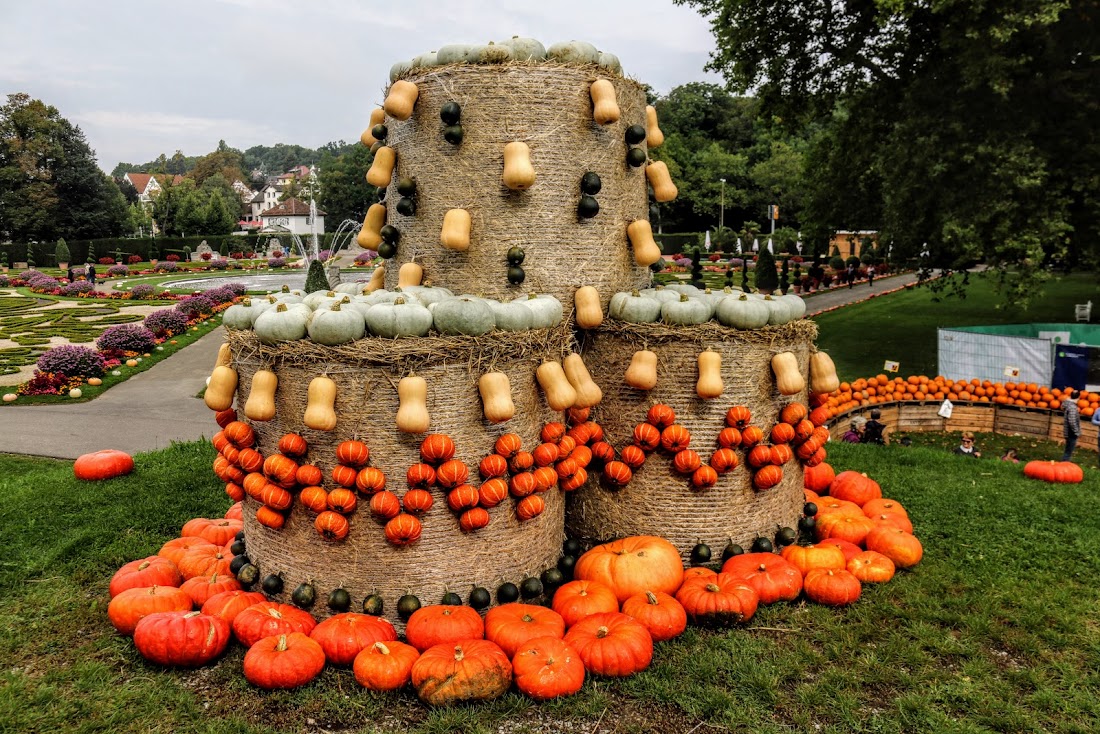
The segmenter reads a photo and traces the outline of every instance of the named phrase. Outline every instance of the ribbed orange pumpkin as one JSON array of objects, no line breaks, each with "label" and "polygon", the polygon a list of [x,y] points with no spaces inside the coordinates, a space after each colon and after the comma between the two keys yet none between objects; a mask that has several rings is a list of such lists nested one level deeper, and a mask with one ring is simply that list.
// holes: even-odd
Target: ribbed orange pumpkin
[{"label": "ribbed orange pumpkin", "polygon": [[728,409],[725,418],[726,425],[741,430],[748,426],[751,421],[751,411],[745,406],[735,406]]},{"label": "ribbed orange pumpkin", "polygon": [[429,605],[416,610],[407,621],[405,633],[408,642],[422,652],[435,645],[442,644],[455,644],[463,640],[480,639],[484,636],[484,624],[479,613],[470,607],[450,605]]},{"label": "ribbed orange pumpkin", "polygon": [[468,484],[464,484],[451,490],[447,495],[447,502],[448,506],[453,512],[460,513],[465,510],[478,506],[480,498],[478,490]]},{"label": "ribbed orange pumpkin", "polygon": [[479,474],[484,479],[490,479],[503,476],[508,470],[507,460],[499,454],[493,453],[483,458],[479,465]]},{"label": "ribbed orange pumpkin", "polygon": [[419,652],[410,645],[395,640],[393,641],[378,641],[364,648],[353,660],[353,671],[357,682],[367,690],[386,691],[397,690],[409,683],[412,668],[419,656]]},{"label": "ribbed orange pumpkin", "polygon": [[250,425],[240,421],[234,421],[223,427],[223,434],[233,445],[239,449],[252,447],[254,445],[255,435]]},{"label": "ribbed orange pumpkin", "polygon": [[779,420],[786,424],[793,426],[802,420],[807,417],[807,408],[803,405],[799,403],[789,403],[780,410]]},{"label": "ribbed orange pumpkin", "polygon": [[717,438],[717,442],[720,447],[732,449],[740,446],[742,438],[741,433],[737,428],[728,427],[721,430]]},{"label": "ribbed orange pumpkin", "polygon": [[558,460],[559,451],[557,443],[542,443],[532,453],[534,464],[540,467],[545,467],[550,465]]},{"label": "ribbed orange pumpkin", "polygon": [[898,568],[909,568],[919,563],[923,555],[923,546],[916,537],[897,528],[881,525],[871,528],[866,537],[866,546],[868,550],[879,552],[889,558]]},{"label": "ribbed orange pumpkin", "polygon": [[352,439],[341,442],[336,449],[336,455],[337,461],[341,463],[357,469],[363,467],[368,462],[370,454],[369,449],[365,443]]},{"label": "ribbed orange pumpkin", "polygon": [[516,512],[517,518],[521,521],[528,521],[540,515],[545,509],[545,502],[540,495],[536,494],[522,498],[516,505]]},{"label": "ribbed orange pumpkin", "polygon": [[412,666],[411,679],[421,700],[434,706],[448,705],[465,701],[493,700],[506,692],[510,686],[512,678],[512,667],[507,655],[494,643],[487,640],[467,640],[455,645],[437,645],[426,650]]},{"label": "ribbed orange pumpkin", "polygon": [[751,425],[741,429],[741,437],[740,446],[743,448],[750,448],[760,443],[764,438],[763,432],[759,427]]},{"label": "ribbed orange pumpkin", "polygon": [[585,674],[584,664],[578,653],[561,639],[543,636],[529,640],[517,649],[512,658],[513,670],[516,686],[521,692],[536,700],[547,700],[576,693],[583,685]]},{"label": "ribbed orange pumpkin", "polygon": [[502,479],[498,478],[494,478],[483,482],[479,489],[479,502],[483,507],[488,508],[494,507],[504,500],[508,495],[508,484]]},{"label": "ribbed orange pumpkin", "polygon": [[512,658],[520,647],[533,639],[544,637],[563,638],[567,623],[557,611],[540,606],[520,603],[508,603],[494,607],[487,612],[485,619],[485,637],[499,646]]},{"label": "ribbed orange pumpkin", "polygon": [[357,613],[340,613],[328,618],[317,625],[308,635],[322,646],[327,661],[333,665],[344,666],[352,664],[360,652],[377,642],[390,642],[397,639],[397,634],[392,624],[380,617]]},{"label": "ribbed orange pumpkin", "polygon": [[[737,454],[730,448],[718,448],[712,455],[709,464],[719,474],[724,474],[736,468],[739,464],[739,460]],[[731,431],[736,429],[727,429]]]},{"label": "ribbed orange pumpkin", "polygon": [[184,582],[180,587],[192,600],[195,607],[200,608],[214,595],[227,591],[240,590],[242,585],[231,575],[212,574],[211,576],[194,577]]},{"label": "ribbed orange pumpkin", "polygon": [[574,571],[575,578],[585,580],[595,580],[610,586],[620,601],[647,590],[674,593],[683,580],[683,564],[678,550],[665,539],[652,536],[632,536],[594,547],[585,553],[577,560]]},{"label": "ribbed orange pumpkin", "polygon": [[469,471],[466,465],[462,461],[451,459],[442,463],[436,471],[436,480],[439,485],[448,489],[452,489],[461,485],[465,484],[469,477]]},{"label": "ribbed orange pumpkin", "polygon": [[535,492],[544,492],[556,486],[559,480],[559,476],[555,468],[551,466],[538,467],[531,473],[535,481]]},{"label": "ribbed orange pumpkin", "polygon": [[887,557],[875,551],[863,551],[847,562],[846,569],[851,573],[862,583],[883,583],[892,579],[895,573],[895,564]]},{"label": "ribbed orange pumpkin", "polygon": [[785,444],[795,439],[795,431],[794,427],[787,423],[778,423],[772,429],[770,435],[770,441],[774,444]]},{"label": "ribbed orange pumpkin", "polygon": [[366,467],[357,474],[355,487],[361,492],[368,495],[372,495],[385,489],[386,479],[384,473],[380,470],[374,467]]},{"label": "ribbed orange pumpkin", "polygon": [[861,585],[859,581],[852,573],[842,569],[831,569],[817,568],[809,571],[804,580],[804,590],[807,597],[815,602],[831,606],[842,606],[850,604],[857,600],[861,593]]},{"label": "ribbed orange pumpkin", "polygon": [[848,562],[838,547],[826,545],[812,545],[806,546],[790,545],[781,550],[781,557],[796,567],[804,577],[811,568],[846,568]]},{"label": "ribbed orange pumpkin", "polygon": [[332,474],[332,480],[338,485],[345,488],[351,488],[356,487],[359,472],[354,468],[350,466],[342,464],[337,464],[333,467]]},{"label": "ribbed orange pumpkin", "polygon": [[328,508],[345,515],[353,513],[357,507],[357,498],[355,493],[346,488],[341,487],[333,490],[329,493],[327,501]]},{"label": "ribbed orange pumpkin", "polygon": [[490,515],[483,507],[474,507],[461,513],[459,520],[459,524],[462,531],[467,533],[476,531],[487,526],[490,521]]},{"label": "ribbed orange pumpkin", "polygon": [[899,501],[887,498],[879,498],[867,502],[862,508],[865,514],[869,517],[883,513],[892,513],[901,514],[908,517],[907,512]]},{"label": "ribbed orange pumpkin", "polygon": [[224,619],[199,612],[171,611],[151,614],[143,618],[134,628],[134,644],[142,656],[155,663],[166,666],[195,667],[207,664],[223,653],[230,639],[230,625]]},{"label": "ribbed orange pumpkin", "polygon": [[644,464],[646,456],[642,448],[634,444],[623,447],[620,458],[631,470],[636,470]]},{"label": "ribbed orange pumpkin", "polygon": [[423,463],[419,463],[411,466],[407,472],[407,483],[410,488],[430,489],[436,482],[436,472],[430,465]]},{"label": "ribbed orange pumpkin", "polygon": [[675,453],[688,448],[691,439],[690,432],[684,426],[677,424],[673,424],[661,431],[661,446],[664,450]]},{"label": "ribbed orange pumpkin", "polygon": [[596,460],[604,462],[609,462],[615,459],[616,453],[614,447],[609,443],[605,441],[597,441],[590,446],[593,456]]},{"label": "ribbed orange pumpkin", "polygon": [[420,457],[426,464],[439,465],[452,459],[455,454],[455,445],[450,436],[443,434],[429,434],[423,440],[420,447]]},{"label": "ribbed orange pumpkin", "polygon": [[816,531],[818,540],[829,538],[838,538],[860,546],[870,532],[876,527],[873,521],[866,517],[835,512],[823,515],[819,513],[817,517]]},{"label": "ribbed orange pumpkin", "polygon": [[701,626],[724,627],[746,622],[755,614],[759,601],[758,594],[742,579],[726,573],[719,573],[714,578],[698,577],[686,581],[676,594],[676,599],[683,606],[688,617],[692,622]]},{"label": "ribbed orange pumpkin", "polygon": [[220,428],[224,428],[237,419],[237,413],[235,409],[229,408],[229,409],[215,412],[215,419]]},{"label": "ribbed orange pumpkin", "polygon": [[395,493],[386,490],[372,494],[369,504],[371,514],[377,518],[389,520],[397,516],[401,509],[401,503]]},{"label": "ribbed orange pumpkin", "polygon": [[610,461],[605,466],[603,470],[603,477],[606,482],[613,487],[620,488],[629,483],[632,479],[633,473],[630,467],[625,463],[621,461]]},{"label": "ribbed orange pumpkin", "polygon": [[701,460],[697,452],[690,449],[682,449],[677,452],[673,459],[673,469],[679,473],[684,474],[691,474],[701,466]]},{"label": "ribbed orange pumpkin", "polygon": [[246,679],[252,684],[265,689],[291,689],[307,684],[323,671],[325,656],[321,646],[303,633],[295,632],[263,638],[252,645],[245,655],[243,669]]},{"label": "ribbed orange pumpkin", "polygon": [[771,463],[777,466],[781,466],[792,460],[793,456],[793,452],[788,444],[778,444],[770,447],[770,459]]},{"label": "ribbed orange pumpkin", "polygon": [[766,445],[757,445],[750,450],[746,456],[746,461],[748,465],[754,468],[759,468],[771,464],[771,448]]},{"label": "ribbed orange pumpkin", "polygon": [[537,486],[533,472],[523,472],[515,475],[509,480],[509,491],[515,497],[520,498],[525,497],[533,493]]},{"label": "ribbed orange pumpkin", "polygon": [[422,528],[420,521],[415,517],[405,512],[394,517],[387,522],[384,529],[384,533],[387,540],[395,545],[408,545],[418,540],[421,536]]},{"label": "ribbed orange pumpkin", "polygon": [[721,573],[746,584],[753,589],[762,604],[771,604],[780,601],[790,601],[797,598],[802,586],[802,574],[796,567],[781,557],[772,553],[748,553],[730,558],[723,565]]},{"label": "ribbed orange pumpkin", "polygon": [[878,483],[871,479],[865,474],[853,471],[843,471],[835,477],[829,488],[829,495],[834,498],[853,502],[861,507],[869,501],[883,496]]},{"label": "ribbed orange pumpkin", "polygon": [[[178,564],[187,553],[195,549],[205,547],[217,548],[214,544],[202,538],[193,537],[181,537],[168,541],[162,545],[157,554],[160,557],[166,558],[174,563],[178,569]],[[180,582],[182,584],[182,576]]]},{"label": "ribbed orange pumpkin", "polygon": [[754,488],[761,490],[765,490],[775,486],[782,481],[783,473],[780,467],[773,465],[764,466],[754,473],[752,481]]},{"label": "ribbed orange pumpkin", "polygon": [[559,422],[547,422],[540,431],[540,438],[543,443],[548,443],[556,445],[559,440],[565,435],[567,430],[565,425]]},{"label": "ribbed orange pumpkin", "polygon": [[119,633],[128,636],[132,635],[137,624],[145,617],[157,612],[178,611],[191,611],[193,604],[191,597],[179,588],[162,586],[130,588],[121,592],[110,601],[107,612],[111,623]]},{"label": "ribbed orange pumpkin", "polygon": [[587,481],[587,470],[578,468],[575,474],[560,480],[559,485],[560,489],[567,492],[576,490],[583,486]]},{"label": "ribbed orange pumpkin", "polygon": [[232,626],[234,634],[243,645],[250,647],[260,640],[269,636],[298,632],[308,635],[316,625],[316,620],[307,612],[290,605],[265,600],[242,611],[234,618]]},{"label": "ribbed orange pumpkin", "polygon": [[634,618],[646,627],[654,641],[663,641],[677,637],[686,629],[687,615],[683,605],[672,596],[663,592],[651,592],[647,591],[633,596],[623,602],[622,612]]},{"label": "ribbed orange pumpkin", "polygon": [[254,449],[250,448],[245,448],[239,452],[237,462],[239,467],[246,472],[252,472],[261,471],[264,460],[264,456]]},{"label": "ribbed orange pumpkin", "polygon": [[193,548],[183,555],[176,564],[182,576],[186,580],[199,576],[207,576],[215,574],[229,575],[229,565],[232,559],[222,546],[210,545]]},{"label": "ribbed orange pumpkin", "polygon": [[125,564],[112,577],[109,587],[109,593],[111,598],[128,589],[155,586],[179,587],[183,579],[175,563],[167,558],[159,555],[133,561]]},{"label": "ribbed orange pumpkin", "polygon": [[303,488],[299,494],[299,499],[302,504],[310,510],[317,513],[324,512],[328,506],[328,492],[319,486],[308,486]]},{"label": "ribbed orange pumpkin", "polygon": [[913,526],[906,514],[902,513],[883,512],[875,515],[868,515],[868,517],[878,525],[885,525],[898,528],[908,533],[913,534]]},{"label": "ribbed orange pumpkin", "polygon": [[[816,437],[815,428],[814,424],[808,420],[802,420],[794,425],[795,441],[804,441],[812,437]],[[823,443],[822,439],[818,439],[818,444]]]},{"label": "ribbed orange pumpkin", "polygon": [[704,465],[697,468],[692,474],[691,481],[693,489],[698,490],[704,490],[714,486],[718,480],[718,474],[712,466]]},{"label": "ribbed orange pumpkin", "polygon": [[238,589],[236,590],[224,591],[211,597],[203,604],[201,609],[204,614],[220,617],[231,625],[237,614],[253,605],[267,600],[265,595],[259,592],[251,592]]},{"label": "ribbed orange pumpkin", "polygon": [[299,457],[305,455],[308,449],[308,445],[304,438],[300,435],[295,433],[288,433],[281,437],[277,445],[278,451],[288,456]]},{"label": "ribbed orange pumpkin", "polygon": [[522,439],[516,434],[509,433],[499,437],[495,443],[495,452],[506,459],[510,459],[522,449]]},{"label": "ribbed orange pumpkin", "polygon": [[839,548],[844,555],[846,563],[852,561],[850,560],[864,551],[861,547],[848,541],[837,538],[826,538],[818,541],[817,545],[821,546],[830,545]]},{"label": "ribbed orange pumpkin", "polygon": [[676,417],[674,410],[669,405],[659,403],[650,407],[647,413],[646,422],[661,430],[675,423]]},{"label": "ribbed orange pumpkin", "polygon": [[347,536],[350,529],[349,522],[346,517],[337,512],[325,510],[319,514],[314,523],[316,531],[326,540],[331,541],[336,541],[341,540]]},{"label": "ribbed orange pumpkin", "polygon": [[809,462],[816,453],[821,447],[819,442],[815,438],[811,437],[796,446],[795,450],[795,454],[802,462]]},{"label": "ribbed orange pumpkin", "polygon": [[264,474],[273,482],[287,488],[293,487],[296,481],[296,473],[299,465],[291,459],[280,454],[272,454],[265,459],[263,469]]},{"label": "ribbed orange pumpkin", "polygon": [[408,489],[402,498],[402,505],[404,510],[412,514],[422,514],[430,510],[435,500],[429,491],[421,489]]},{"label": "ribbed orange pumpkin", "polygon": [[319,467],[311,464],[301,464],[296,472],[296,483],[303,486],[319,485],[323,480],[323,473]]},{"label": "ribbed orange pumpkin", "polygon": [[846,500],[842,500],[826,496],[823,496],[818,503],[818,519],[829,514],[837,514],[857,516],[865,515],[859,505]]},{"label": "ribbed orange pumpkin", "polygon": [[240,520],[231,520],[223,518],[196,518],[186,522],[181,531],[181,537],[198,537],[216,545],[226,545],[244,527]]},{"label": "ribbed orange pumpkin", "polygon": [[286,515],[265,505],[261,505],[256,511],[255,515],[257,522],[264,526],[275,530],[279,530],[285,525],[286,519]]},{"label": "ribbed orange pumpkin", "polygon": [[650,423],[640,423],[635,426],[632,437],[634,445],[646,452],[654,451],[661,443],[661,431]]},{"label": "ribbed orange pumpkin", "polygon": [[804,487],[813,491],[819,494],[827,493],[829,487],[835,476],[833,468],[828,463],[822,463],[816,466],[804,468]]},{"label": "ribbed orange pumpkin", "polygon": [[587,616],[597,613],[619,611],[619,601],[614,591],[607,585],[597,581],[575,580],[562,585],[554,594],[552,608],[564,621],[565,626],[571,626]]},{"label": "ribbed orange pumpkin", "polygon": [[630,616],[617,612],[609,612],[589,616],[571,627],[565,636],[565,642],[579,654],[587,670],[595,675],[610,677],[625,677],[644,670],[652,660],[653,648],[652,639],[646,627]]},{"label": "ribbed orange pumpkin", "polygon": [[274,510],[283,511],[289,509],[293,502],[293,497],[287,490],[270,483],[266,483],[259,494],[256,499]]}]

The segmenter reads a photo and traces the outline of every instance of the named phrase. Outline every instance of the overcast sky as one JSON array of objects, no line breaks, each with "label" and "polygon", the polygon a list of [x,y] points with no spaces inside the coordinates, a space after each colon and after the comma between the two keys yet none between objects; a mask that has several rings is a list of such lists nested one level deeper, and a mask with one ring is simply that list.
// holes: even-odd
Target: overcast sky
[{"label": "overcast sky", "polygon": [[449,43],[482,43],[518,35],[533,37],[547,45],[564,40],[584,40],[620,57],[625,73],[663,93],[688,81],[721,79],[702,70],[714,45],[706,21],[690,9],[673,5],[671,0],[565,0],[514,2],[503,0],[407,0],[384,2],[369,0],[0,0],[0,95],[23,91],[52,105],[83,130],[103,169],[109,172],[119,161],[142,163],[179,149],[189,156],[212,151],[220,138],[240,150],[259,144],[291,143],[315,147],[334,140],[356,140],[372,108],[382,102],[390,65]]}]

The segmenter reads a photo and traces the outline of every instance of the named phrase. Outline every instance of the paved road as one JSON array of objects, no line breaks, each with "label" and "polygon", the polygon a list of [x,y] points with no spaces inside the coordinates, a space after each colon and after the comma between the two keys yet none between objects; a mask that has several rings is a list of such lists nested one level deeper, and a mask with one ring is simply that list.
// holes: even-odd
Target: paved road
[{"label": "paved road", "polygon": [[[178,353],[106,392],[103,396],[87,403],[13,407],[0,409],[0,452],[73,459],[82,454],[106,448],[115,448],[134,453],[166,447],[171,441],[188,441],[210,436],[217,430],[210,410],[195,395],[202,389],[215,361],[217,350],[223,340],[223,331],[219,328]],[[915,273],[877,280],[871,289],[865,283],[816,294],[807,299],[807,313],[811,314],[867,298],[870,293],[894,289],[916,281]]]}]

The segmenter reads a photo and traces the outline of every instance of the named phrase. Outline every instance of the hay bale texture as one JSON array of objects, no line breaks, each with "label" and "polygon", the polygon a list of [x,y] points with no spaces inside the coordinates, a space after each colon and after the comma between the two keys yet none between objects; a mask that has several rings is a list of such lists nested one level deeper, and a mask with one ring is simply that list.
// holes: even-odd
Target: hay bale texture
[{"label": "hay bale texture", "polygon": [[[565,328],[475,337],[368,339],[334,349],[302,340],[273,347],[262,345],[252,332],[228,331],[235,367],[240,375],[238,405],[243,405],[256,370],[266,367],[279,377],[274,420],[252,422],[258,449],[266,456],[276,452],[279,438],[287,432],[299,432],[309,444],[307,460],[324,470],[326,488],[330,488],[337,443],[355,437],[370,447],[370,463],[387,474],[387,489],[400,496],[405,492],[407,468],[418,462],[422,436],[402,433],[394,426],[398,405],[396,385],[400,378],[413,372],[427,380],[430,432],[450,435],[456,446],[456,457],[467,464],[476,487],[478,464],[504,432],[521,435],[525,447],[537,447],[540,427],[552,417],[535,383],[535,368],[547,357],[559,358],[570,336]],[[543,494],[547,507],[539,517],[520,523],[515,515],[515,500],[509,498],[491,510],[489,526],[468,535],[460,530],[457,516],[448,509],[444,491],[436,487],[433,506],[422,518],[422,539],[406,547],[395,547],[384,538],[383,525],[371,517],[365,496],[350,518],[350,535],[338,542],[324,541],[312,526],[316,515],[295,501],[284,527],[276,532],[257,523],[254,514],[260,503],[246,497],[244,512],[247,552],[262,574],[283,573],[286,592],[273,598],[286,602],[298,583],[312,581],[320,600],[312,611],[321,617],[331,613],[323,604],[330,591],[343,585],[357,607],[368,594],[382,594],[387,618],[399,624],[394,610],[399,596],[412,592],[425,604],[438,603],[446,590],[466,598],[473,585],[493,590],[504,581],[518,583],[556,564],[564,537],[564,496],[557,488]],[[483,419],[476,379],[489,369],[504,372],[511,382],[517,415],[508,422],[493,425]],[[324,373],[337,383],[337,427],[331,432],[312,430],[302,424],[309,381]]]},{"label": "hay bale texture", "polygon": [[[386,266],[386,288],[396,287],[399,266],[412,260],[423,266],[425,279],[454,291],[507,300],[525,292],[550,293],[562,301],[568,314],[578,285],[593,285],[606,303],[612,293],[646,285],[649,272],[636,264],[625,231],[633,220],[649,218],[645,167],[631,168],[626,162],[625,129],[633,124],[645,124],[645,94],[634,80],[609,75],[598,67],[542,62],[520,62],[504,64],[475,65],[462,64],[414,70],[404,78],[418,86],[419,94],[412,117],[403,122],[387,117],[387,144],[397,151],[396,171],[386,196],[387,221],[401,232],[396,256]],[[528,144],[536,176],[535,185],[524,191],[511,191],[502,182],[504,146],[516,140]],[[614,86],[622,115],[619,122],[601,127],[593,121],[589,85],[598,78],[608,78]],[[458,253],[441,247],[440,234],[445,213],[454,207],[468,210],[472,220],[470,249]],[[589,220],[577,217],[581,176],[589,170],[600,175],[599,214]],[[464,140],[456,146],[444,141],[440,109],[449,100],[460,103]],[[411,177],[417,182],[417,210],[413,217],[397,213],[397,180]],[[514,245],[524,248],[526,279],[520,287],[508,284],[506,254]]]},{"label": "hay bale texture", "polygon": [[[768,434],[784,404],[807,401],[807,393],[782,397],[776,390],[769,359],[778,352],[792,351],[805,375],[816,326],[812,321],[800,321],[781,326],[743,332],[712,323],[688,327],[608,322],[587,334],[585,360],[593,377],[603,390],[603,399],[592,414],[604,429],[606,439],[619,449],[630,443],[634,426],[644,420],[650,405],[663,402],[675,410],[677,421],[691,432],[691,446],[706,464],[715,448],[728,408],[743,404],[752,411],[752,423]],[[632,535],[657,535],[669,539],[687,558],[693,545],[702,541],[720,550],[730,539],[746,547],[757,536],[773,537],[780,526],[797,527],[803,504],[803,470],[796,458],[783,466],[783,482],[769,490],[755,491],[745,461],[708,490],[693,491],[689,479],[672,471],[671,455],[658,451],[651,454],[626,487],[613,492],[591,477],[587,485],[570,495],[567,516],[568,534],[591,542]],[[722,354],[723,396],[713,400],[701,400],[695,393],[698,353],[709,348]],[[625,384],[623,377],[635,350],[650,349],[658,355],[658,383],[651,392],[638,391]]]}]

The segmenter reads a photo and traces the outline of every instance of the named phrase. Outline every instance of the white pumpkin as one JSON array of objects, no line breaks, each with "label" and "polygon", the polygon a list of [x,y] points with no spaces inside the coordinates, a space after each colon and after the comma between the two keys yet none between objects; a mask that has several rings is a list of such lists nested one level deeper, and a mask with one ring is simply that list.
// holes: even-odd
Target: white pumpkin
[{"label": "white pumpkin", "polygon": [[446,288],[427,285],[421,285],[417,286],[407,286],[401,289],[403,293],[410,294],[416,297],[423,305],[428,306],[433,303],[450,298],[454,297],[453,292]]},{"label": "white pumpkin", "polygon": [[498,45],[493,42],[489,42],[486,46],[481,46],[477,55],[477,62],[482,64],[501,63],[506,63],[513,60],[513,51],[511,46],[503,44]]},{"label": "white pumpkin", "polygon": [[275,344],[280,342],[297,340],[304,338],[307,334],[309,322],[312,316],[312,311],[303,304],[280,304],[263,312],[257,319],[254,325],[254,331],[261,341],[266,344]]},{"label": "white pumpkin", "polygon": [[710,320],[713,311],[710,305],[701,299],[692,298],[685,294],[681,294],[679,299],[674,301],[665,301],[662,305],[661,318],[665,323],[677,325],[695,325],[704,323]]},{"label": "white pumpkin", "polygon": [[653,298],[662,303],[669,301],[678,301],[681,294],[680,291],[660,285],[658,285],[653,288],[644,290],[640,292],[641,295]]},{"label": "white pumpkin", "polygon": [[763,301],[769,310],[769,314],[768,325],[782,325],[788,323],[791,319],[791,307],[779,297],[774,298],[770,296],[765,296]]},{"label": "white pumpkin", "polygon": [[410,61],[399,61],[391,66],[389,73],[389,79],[391,83],[403,77],[412,67]]},{"label": "white pumpkin", "polygon": [[564,314],[561,302],[554,296],[547,294],[530,294],[526,298],[522,297],[515,299],[530,309],[534,315],[531,328],[551,328],[561,323]]},{"label": "white pumpkin", "polygon": [[352,282],[340,283],[331,290],[339,294],[357,295],[361,294],[367,283],[365,282],[356,281]]},{"label": "white pumpkin", "polygon": [[766,304],[760,299],[751,298],[747,293],[737,297],[731,296],[723,299],[716,308],[716,316],[722,324],[734,328],[748,330],[760,328],[768,324],[770,312]]},{"label": "white pumpkin", "polygon": [[274,305],[264,299],[255,299],[245,298],[239,303],[232,305],[223,313],[222,324],[227,328],[241,330],[250,330],[259,314]]},{"label": "white pumpkin", "polygon": [[547,50],[547,58],[564,63],[575,64],[596,64],[599,60],[599,52],[592,44],[582,41],[574,41],[567,42],[561,42],[551,45]]},{"label": "white pumpkin", "polygon": [[613,295],[609,305],[609,314],[611,318],[632,323],[651,323],[657,321],[661,315],[662,303],[655,298],[643,295],[638,291],[631,292],[620,292]]},{"label": "white pumpkin", "polygon": [[433,316],[425,307],[414,299],[407,299],[399,296],[392,302],[374,304],[366,314],[366,324],[372,334],[382,337],[391,338],[406,336],[426,336],[433,326]]},{"label": "white pumpkin", "polygon": [[436,51],[431,51],[413,58],[410,63],[410,68],[414,69],[432,67],[438,65],[437,56]]},{"label": "white pumpkin", "polygon": [[519,331],[531,329],[534,322],[534,313],[525,303],[514,301],[503,303],[488,299],[487,304],[493,312],[496,322],[496,329],[507,331]]},{"label": "white pumpkin", "polygon": [[365,332],[365,324],[363,315],[349,303],[344,305],[338,302],[334,304],[329,308],[320,308],[315,311],[307,327],[307,332],[310,340],[324,345],[333,346],[347,343],[362,338]]},{"label": "white pumpkin", "polygon": [[622,67],[620,61],[616,55],[600,51],[597,63],[601,66],[616,74],[622,74]]},{"label": "white pumpkin", "polygon": [[481,299],[461,297],[444,300],[436,303],[431,311],[436,329],[442,334],[455,335],[480,335],[488,332],[495,328],[496,321],[492,309]]},{"label": "white pumpkin", "polygon": [[500,43],[512,47],[513,59],[517,61],[540,61],[546,58],[546,50],[542,43],[535,39],[514,36],[510,39]]},{"label": "white pumpkin", "polygon": [[313,310],[327,301],[331,303],[333,299],[338,299],[336,292],[332,290],[326,290],[322,291],[316,291],[308,294],[301,302],[312,310]]},{"label": "white pumpkin", "polygon": [[804,317],[806,312],[806,305],[804,299],[797,295],[792,294],[781,296],[781,300],[788,304],[791,310],[791,320],[798,320]]},{"label": "white pumpkin", "polygon": [[468,44],[448,44],[439,48],[436,53],[436,60],[439,65],[466,62],[470,47]]}]

